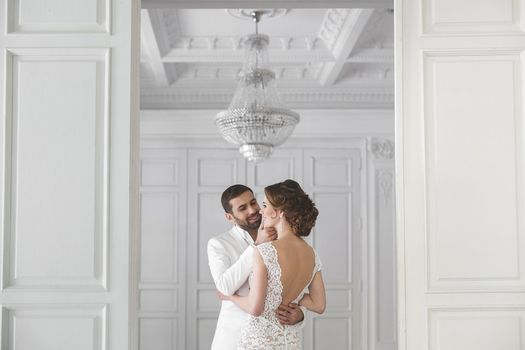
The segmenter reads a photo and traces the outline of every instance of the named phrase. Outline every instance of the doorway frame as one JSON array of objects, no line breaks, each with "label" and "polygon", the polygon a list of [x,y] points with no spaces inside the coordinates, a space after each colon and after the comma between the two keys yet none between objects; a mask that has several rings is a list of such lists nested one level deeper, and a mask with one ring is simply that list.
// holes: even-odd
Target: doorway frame
[{"label": "doorway frame", "polygon": [[[394,161],[395,167],[394,175],[395,179],[395,207],[396,219],[395,226],[396,232],[394,237],[396,253],[396,282],[397,350],[406,350],[406,289],[404,231],[404,216],[402,190],[403,180],[402,167],[403,161],[402,146],[403,142],[402,97],[402,31],[403,27],[402,16],[403,0],[256,0],[248,2],[240,0],[135,0],[141,9],[169,8],[180,9],[268,8],[308,9],[323,8],[353,8],[394,9],[394,69],[395,73],[394,92],[394,137],[396,148]],[[140,278],[140,221],[137,214],[133,223],[132,240],[132,252],[131,276],[130,280],[138,285]],[[139,173],[140,134],[139,128],[140,118],[137,118],[132,143],[132,170],[135,174]],[[140,64],[140,31],[141,24],[140,20],[134,22],[136,27],[132,28],[132,45],[139,48],[131,52],[139,57],[132,57],[132,61],[138,68]],[[139,349],[138,316],[135,320],[130,320],[130,349],[135,350]],[[137,86],[131,90],[140,91],[140,69],[133,69],[131,73],[131,82]],[[138,181],[138,175],[136,175],[137,191],[131,198],[131,208],[139,208]],[[135,286],[131,286],[130,291],[131,306],[138,305],[138,291],[135,291]],[[132,114],[140,116],[140,106],[138,102],[132,108]],[[137,316],[135,310],[131,309],[130,315]],[[139,213],[138,209],[134,209],[135,213]],[[136,101],[141,100],[139,95]]]}]

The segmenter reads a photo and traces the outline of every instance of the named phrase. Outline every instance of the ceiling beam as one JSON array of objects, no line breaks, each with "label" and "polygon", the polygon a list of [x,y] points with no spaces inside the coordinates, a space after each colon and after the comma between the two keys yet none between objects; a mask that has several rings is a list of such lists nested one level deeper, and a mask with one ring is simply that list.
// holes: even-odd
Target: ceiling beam
[{"label": "ceiling beam", "polygon": [[393,65],[394,59],[394,48],[385,48],[383,49],[364,49],[354,53],[346,59],[346,62],[359,63],[387,63]]},{"label": "ceiling beam", "polygon": [[[162,62],[201,62],[205,63],[214,62],[242,63],[245,57],[244,51],[240,50],[212,49],[190,49],[174,48],[162,58]],[[301,50],[301,49],[285,51],[274,49],[268,51],[270,62],[274,63],[277,62],[283,63],[296,62],[320,62],[333,61],[333,57],[328,50],[324,49],[308,50]]]},{"label": "ceiling beam", "polygon": [[[154,28],[153,22],[151,17],[160,15],[154,10],[143,10],[141,13],[141,42],[142,48],[145,52],[142,54],[147,55],[147,60],[150,64],[155,79],[156,85],[167,87],[177,78],[171,74],[174,74],[173,70],[168,71],[163,62],[162,53],[168,51],[167,43],[164,34],[161,39],[156,35],[156,31]],[[158,32],[163,28],[158,28],[157,31]],[[156,18],[157,23],[160,18]]]},{"label": "ceiling beam", "polygon": [[254,0],[250,1],[242,0],[142,0],[142,8],[177,8],[200,9],[225,8],[373,8],[378,9],[394,7],[393,0]]},{"label": "ceiling beam", "polygon": [[374,10],[370,9],[352,9],[339,33],[339,35],[333,47],[332,51],[336,61],[325,63],[319,75],[319,81],[322,86],[326,86],[333,85],[336,81],[342,69],[368,22]]}]

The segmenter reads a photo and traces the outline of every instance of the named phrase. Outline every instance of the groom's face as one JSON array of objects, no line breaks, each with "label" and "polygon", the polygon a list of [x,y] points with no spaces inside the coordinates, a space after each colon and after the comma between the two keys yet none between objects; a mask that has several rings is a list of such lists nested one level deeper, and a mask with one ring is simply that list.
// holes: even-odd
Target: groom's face
[{"label": "groom's face", "polygon": [[247,231],[251,230],[256,229],[260,226],[261,220],[260,208],[258,203],[254,196],[250,191],[246,191],[239,196],[234,198],[229,201],[232,207],[232,212],[227,214],[228,220],[236,224],[241,228]]}]

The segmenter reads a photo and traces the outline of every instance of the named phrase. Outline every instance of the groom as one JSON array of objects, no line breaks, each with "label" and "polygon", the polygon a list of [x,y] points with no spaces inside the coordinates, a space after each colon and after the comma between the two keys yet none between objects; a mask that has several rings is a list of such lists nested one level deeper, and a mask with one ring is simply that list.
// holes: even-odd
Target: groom
[{"label": "groom", "polygon": [[[243,296],[249,293],[248,278],[252,269],[254,246],[277,238],[275,229],[261,227],[261,216],[259,212],[260,208],[251,189],[246,186],[238,184],[231,186],[224,191],[221,198],[221,202],[224,209],[226,219],[234,225],[231,229],[209,240],[207,250],[210,270],[217,290],[226,295],[237,294]],[[211,350],[225,350],[236,349],[240,336],[241,329],[247,321],[248,315],[231,301],[222,301],[221,308]],[[302,310],[295,304],[281,305],[277,311],[277,316],[282,324],[292,325],[302,321],[304,317]]]}]

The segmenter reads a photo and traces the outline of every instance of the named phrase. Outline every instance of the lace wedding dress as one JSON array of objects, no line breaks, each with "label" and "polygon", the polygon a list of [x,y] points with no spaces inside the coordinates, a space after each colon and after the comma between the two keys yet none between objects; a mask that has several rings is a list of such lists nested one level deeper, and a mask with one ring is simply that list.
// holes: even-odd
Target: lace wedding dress
[{"label": "lace wedding dress", "polygon": [[[269,242],[257,246],[262,257],[268,273],[268,278],[267,291],[263,313],[259,317],[250,316],[247,324],[242,330],[240,342],[238,346],[238,350],[290,350],[301,349],[300,325],[289,326],[280,324],[278,319],[275,314],[275,311],[282,302],[282,295],[283,287],[281,281],[281,268],[278,262],[277,252],[274,246]],[[315,264],[310,281],[294,302],[297,303],[308,290],[308,287],[312,281],[315,273],[321,269],[321,263],[314,249],[315,257]]]}]

